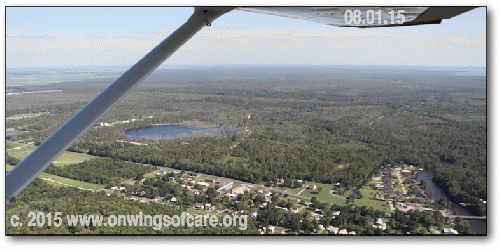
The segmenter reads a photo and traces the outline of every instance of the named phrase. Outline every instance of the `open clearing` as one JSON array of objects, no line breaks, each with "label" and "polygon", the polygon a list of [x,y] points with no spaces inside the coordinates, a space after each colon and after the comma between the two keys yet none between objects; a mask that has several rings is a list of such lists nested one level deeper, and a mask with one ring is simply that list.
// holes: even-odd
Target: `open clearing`
[{"label": "open clearing", "polygon": [[[105,187],[104,185],[89,183],[58,176],[46,173],[43,173],[38,176],[43,179],[48,183],[55,186],[68,186],[66,187],[72,186],[83,189],[88,189],[97,190],[102,189]],[[15,167],[6,163],[6,170],[9,171],[11,170]]]},{"label": "open clearing", "polygon": [[314,184],[318,187],[322,187],[322,191],[318,193],[318,189],[312,190],[306,189],[299,195],[302,195],[308,197],[316,197],[318,200],[339,205],[343,205],[346,203],[346,199],[342,196],[335,196],[329,193],[333,186],[332,184],[325,184],[313,182],[308,182],[308,184]]},{"label": "open clearing", "polygon": [[[56,166],[64,166],[79,163],[92,158],[93,157],[89,156],[82,155],[66,152],[64,152],[60,157],[56,159],[53,164]],[[23,159],[32,152],[35,148],[31,146],[22,146],[18,146],[7,150],[9,154],[9,155],[21,160]]]}]

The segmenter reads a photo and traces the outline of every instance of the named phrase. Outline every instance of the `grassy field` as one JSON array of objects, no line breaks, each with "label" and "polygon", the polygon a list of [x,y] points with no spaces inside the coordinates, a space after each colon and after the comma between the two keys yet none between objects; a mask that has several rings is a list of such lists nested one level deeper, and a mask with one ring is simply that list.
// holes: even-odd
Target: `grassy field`
[{"label": "grassy field", "polygon": [[389,201],[384,201],[376,200],[371,193],[372,192],[377,192],[374,190],[369,186],[365,185],[358,190],[363,196],[363,198],[361,199],[355,199],[354,204],[358,206],[362,206],[373,207],[373,208],[378,210],[382,210],[387,213],[390,213],[390,208],[388,202]]},{"label": "grassy field", "polygon": [[318,187],[322,187],[322,191],[318,193],[318,189],[312,190],[307,189],[303,191],[300,195],[302,195],[308,197],[316,197],[318,200],[334,204],[343,205],[347,201],[343,198],[342,197],[344,196],[335,196],[329,193],[333,185],[329,184],[315,183],[312,182],[307,184],[314,184]]},{"label": "grassy field", "polygon": [[290,189],[288,192],[296,194],[298,194],[303,188],[302,187],[300,188]]},{"label": "grassy field", "polygon": [[[46,180],[46,182],[52,185],[57,186],[69,186],[71,185],[75,187],[79,187],[85,189],[90,189],[94,190],[103,189],[104,185],[88,183],[86,182],[75,180],[54,175],[46,173],[41,173],[43,174],[40,174],[39,178],[48,179],[50,178],[54,182]],[[8,171],[12,170],[14,166],[12,166],[8,164],[6,164],[6,170]]]},{"label": "grassy field", "polygon": [[[90,159],[93,157],[76,154],[65,152],[52,163],[56,166],[62,166],[69,165],[82,162],[86,160]],[[16,149],[9,149],[8,151],[9,155],[21,160],[23,159],[32,152],[35,148],[36,147],[26,146],[17,146]]]},{"label": "grassy field", "polygon": [[16,144],[11,143],[7,142],[6,143],[5,145],[6,149],[10,149],[18,147],[18,145]]},{"label": "grassy field", "polygon": [[37,113],[32,113],[18,114],[7,117],[6,116],[6,120],[15,119],[17,119],[27,117],[36,117],[41,115],[50,114],[47,112],[39,112]]}]

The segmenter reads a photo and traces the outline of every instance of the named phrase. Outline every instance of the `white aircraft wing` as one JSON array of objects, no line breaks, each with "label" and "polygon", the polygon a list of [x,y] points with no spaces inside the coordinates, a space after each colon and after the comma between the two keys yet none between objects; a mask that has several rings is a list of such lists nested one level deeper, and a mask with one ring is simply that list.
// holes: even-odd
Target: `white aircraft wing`
[{"label": "white aircraft wing", "polygon": [[341,7],[239,7],[238,10],[279,16],[310,21],[333,26],[346,27],[356,27],[360,28],[377,27],[405,26],[425,24],[439,24],[442,19],[449,19],[460,14],[476,8],[477,7],[346,7]]}]

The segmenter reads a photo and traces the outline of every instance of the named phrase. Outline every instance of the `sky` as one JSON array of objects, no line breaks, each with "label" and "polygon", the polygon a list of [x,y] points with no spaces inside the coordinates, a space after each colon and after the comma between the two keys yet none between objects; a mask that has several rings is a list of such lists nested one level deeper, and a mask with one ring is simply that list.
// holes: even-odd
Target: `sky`
[{"label": "sky", "polygon": [[[213,22],[212,26],[204,28],[162,65],[229,64],[309,64],[342,65],[411,65],[434,66],[486,66],[486,8],[479,8],[443,22],[439,25],[425,25],[409,27],[365,29],[335,27],[312,22],[237,10],[233,10]],[[132,65],[186,21],[193,12],[193,8],[169,7],[7,7],[5,11],[6,21],[6,67],[96,66]]]},{"label": "sky", "polygon": [[[224,15],[215,21],[210,27],[206,27],[174,54],[164,65],[223,64],[302,64],[371,65],[477,66],[484,66],[486,61],[486,8],[480,8],[448,20],[439,25],[426,25],[410,27],[366,29],[333,27],[312,22],[235,10]],[[166,7],[6,7],[6,59],[7,67],[75,66],[84,65],[95,66],[132,65],[187,20],[193,12],[193,8]]]}]

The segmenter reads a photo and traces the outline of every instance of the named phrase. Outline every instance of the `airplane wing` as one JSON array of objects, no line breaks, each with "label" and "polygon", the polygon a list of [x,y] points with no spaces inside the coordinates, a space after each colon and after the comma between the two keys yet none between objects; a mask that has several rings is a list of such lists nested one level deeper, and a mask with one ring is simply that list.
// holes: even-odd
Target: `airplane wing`
[{"label": "airplane wing", "polygon": [[239,7],[238,10],[279,16],[296,19],[311,21],[332,26],[347,27],[356,27],[360,28],[379,27],[407,26],[426,24],[439,24],[444,19],[448,19],[478,7]]},{"label": "airplane wing", "polygon": [[[211,22],[220,16],[234,9],[234,7],[196,7],[195,11],[188,21],[157,46],[68,121],[6,175],[6,205],[10,202],[50,165],[59,156],[66,150],[115,105],[135,86],[145,78],[187,41],[205,26],[210,26]],[[450,18],[474,8],[470,7],[358,7],[266,7],[259,8],[250,7],[241,7],[240,10],[255,12],[313,21],[335,26],[364,27],[404,26],[431,23],[438,23],[443,19]]]}]

